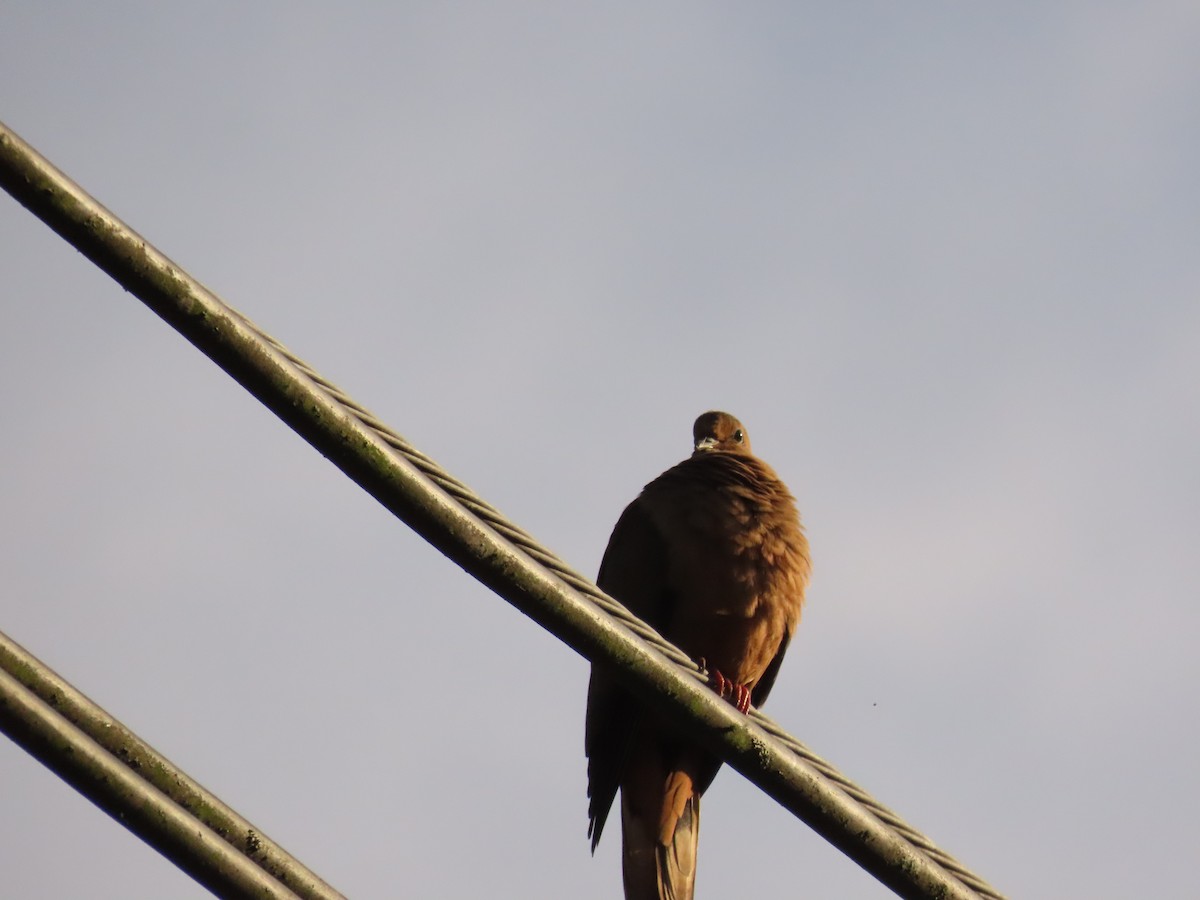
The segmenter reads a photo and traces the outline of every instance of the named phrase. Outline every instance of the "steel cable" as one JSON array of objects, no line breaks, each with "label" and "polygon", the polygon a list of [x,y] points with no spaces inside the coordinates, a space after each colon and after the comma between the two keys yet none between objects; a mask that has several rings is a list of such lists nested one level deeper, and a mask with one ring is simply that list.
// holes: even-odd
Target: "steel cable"
[{"label": "steel cable", "polygon": [[0,182],[19,201],[190,340],[366,490],[459,565],[587,657],[613,665],[643,699],[751,779],[898,894],[908,897],[1000,898],[1000,894],[760,712],[744,718],[704,686],[705,677],[689,658],[558,558],[246,318],[212,294],[105,209],[4,126],[0,124]]},{"label": "steel cable", "polygon": [[0,633],[0,729],[95,804],[214,893],[233,900],[345,900],[338,893],[210,793],[189,778],[129,730],[9,638]]},{"label": "steel cable", "polygon": [[[589,579],[576,572],[527,533],[509,521],[497,510],[340,390],[322,377],[297,356],[238,313],[244,323],[354,414],[364,426],[374,431],[417,466],[423,473],[465,507],[539,563],[650,644],[664,656],[701,682],[707,683],[707,678],[694,661],[615,600],[604,593]],[[984,881],[853,782],[830,763],[817,755],[772,719],[755,708],[748,713],[762,728],[807,762],[859,803],[983,897],[998,900],[1002,897]]]}]

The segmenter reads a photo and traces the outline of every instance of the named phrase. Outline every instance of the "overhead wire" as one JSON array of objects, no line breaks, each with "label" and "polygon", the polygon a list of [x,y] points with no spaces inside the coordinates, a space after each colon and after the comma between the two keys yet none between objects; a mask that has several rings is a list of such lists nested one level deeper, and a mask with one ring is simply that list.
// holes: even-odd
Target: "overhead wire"
[{"label": "overhead wire", "polygon": [[749,778],[902,897],[999,898],[997,891],[760,712],[743,717],[706,687],[706,677],[689,658],[552,553],[239,312],[228,306],[108,211],[7,128],[0,123],[0,182],[13,196],[197,346],[362,487],[463,568],[585,656],[611,665],[640,697]]},{"label": "overhead wire", "polygon": [[232,900],[341,900],[345,898],[262,833],[8,636],[0,633],[0,729],[107,813],[214,893]]}]

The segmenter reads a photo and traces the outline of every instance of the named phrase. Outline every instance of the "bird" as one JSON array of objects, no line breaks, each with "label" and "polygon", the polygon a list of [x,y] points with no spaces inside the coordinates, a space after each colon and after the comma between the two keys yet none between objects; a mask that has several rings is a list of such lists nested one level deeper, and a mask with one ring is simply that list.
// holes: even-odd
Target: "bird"
[{"label": "bird", "polygon": [[[809,547],[793,496],[771,467],[752,454],[747,429],[730,413],[709,410],[694,421],[692,455],[651,481],[619,516],[602,559],[596,584],[705,668],[716,691],[744,713],[766,701],[797,625],[811,573]],[[589,683],[585,727],[585,752],[588,760],[589,836],[594,854],[619,789],[622,830],[622,870],[625,900],[691,900],[694,892],[699,828],[699,802],[722,762],[679,735],[644,708],[605,665],[594,662]]]}]

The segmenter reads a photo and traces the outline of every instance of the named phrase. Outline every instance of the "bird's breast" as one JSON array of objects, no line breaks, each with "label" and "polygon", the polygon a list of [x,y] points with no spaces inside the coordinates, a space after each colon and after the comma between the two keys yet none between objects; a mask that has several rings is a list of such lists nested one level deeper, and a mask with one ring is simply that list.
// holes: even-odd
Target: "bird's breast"
[{"label": "bird's breast", "polygon": [[654,504],[661,514],[656,524],[666,543],[669,585],[675,601],[667,636],[689,654],[739,682],[753,684],[776,653],[785,634],[793,631],[798,620],[808,575],[808,550],[792,499],[783,487],[733,484],[702,490],[693,485],[676,493],[669,503]]}]

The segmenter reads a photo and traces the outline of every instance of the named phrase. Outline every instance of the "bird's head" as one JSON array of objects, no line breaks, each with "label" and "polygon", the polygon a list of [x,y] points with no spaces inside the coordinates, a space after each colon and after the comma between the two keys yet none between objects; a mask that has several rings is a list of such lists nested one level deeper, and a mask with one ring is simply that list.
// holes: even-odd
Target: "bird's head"
[{"label": "bird's head", "polygon": [[694,453],[723,452],[745,454],[750,454],[750,443],[748,434],[744,427],[735,417],[727,413],[718,411],[710,411],[699,416],[693,427]]}]

